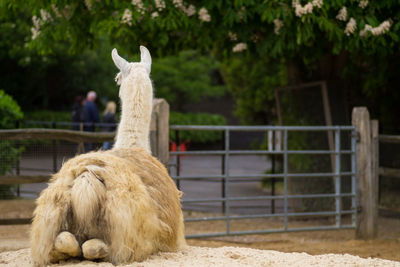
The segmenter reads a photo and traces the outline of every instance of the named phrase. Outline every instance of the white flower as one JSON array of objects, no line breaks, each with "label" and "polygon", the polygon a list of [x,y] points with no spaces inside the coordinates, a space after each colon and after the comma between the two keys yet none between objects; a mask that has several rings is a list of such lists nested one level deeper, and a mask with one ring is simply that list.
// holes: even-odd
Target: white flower
[{"label": "white flower", "polygon": [[346,25],[346,27],[344,31],[347,36],[351,35],[352,34],[353,34],[357,27],[355,19],[351,17],[349,21]]},{"label": "white flower", "polygon": [[72,17],[72,14],[71,9],[69,5],[67,5],[62,9],[62,13],[64,17],[68,20]]},{"label": "white flower", "polygon": [[368,0],[360,0],[359,4],[359,8],[360,6],[363,10],[364,9],[366,8],[368,4]]},{"label": "white flower", "polygon": [[343,9],[341,9],[336,17],[336,19],[343,21],[346,21],[347,19],[347,9],[344,5],[344,7],[341,8]]},{"label": "white flower", "polygon": [[360,31],[359,35],[363,37],[366,36],[367,31],[370,31],[372,28],[373,27],[368,24],[366,24],[363,30]]},{"label": "white flower", "polygon": [[155,0],[155,5],[158,11],[163,11],[161,10],[165,9],[166,5],[164,0]]},{"label": "white flower", "polygon": [[179,9],[183,8],[183,4],[182,0],[173,0],[173,3],[176,8],[181,8]]},{"label": "white flower", "polygon": [[125,9],[124,13],[122,17],[121,22],[123,24],[129,24],[127,25],[132,26],[132,13],[129,9]]},{"label": "white flower", "polygon": [[53,11],[57,17],[61,17],[61,15],[56,5],[55,4],[51,4],[51,7]]},{"label": "white flower", "polygon": [[275,27],[274,28],[274,32],[277,36],[278,34],[279,36],[280,30],[284,25],[284,23],[280,20],[278,19],[274,19],[273,22]]},{"label": "white flower", "polygon": [[85,4],[88,10],[90,11],[92,9],[92,5],[91,0],[85,0]]},{"label": "white flower", "polygon": [[38,19],[38,17],[34,15],[32,18],[33,24],[36,29],[39,29],[42,23],[40,19],[39,17]]},{"label": "white flower", "polygon": [[236,41],[237,39],[237,34],[230,32],[228,32],[229,39],[232,41]]},{"label": "white flower", "polygon": [[321,8],[323,4],[323,0],[314,0],[311,2],[309,2],[303,6],[301,5],[299,0],[293,0],[292,2],[292,6],[295,10],[295,12],[296,16],[301,17],[304,15],[312,13],[314,7],[319,8]]},{"label": "white flower", "polygon": [[132,0],[132,5],[136,7],[138,12],[143,15],[145,12],[144,6],[142,0]]},{"label": "white flower", "polygon": [[193,5],[189,5],[189,7],[183,9],[184,13],[188,16],[191,16],[195,14],[196,12],[195,6]]},{"label": "white flower", "polygon": [[311,2],[307,3],[304,7],[299,3],[299,0],[296,0],[292,2],[292,6],[294,3],[295,11],[296,16],[301,17],[306,14],[308,14],[312,13],[313,9],[313,4]]},{"label": "white flower", "polygon": [[312,3],[313,6],[315,7],[322,8],[323,2],[323,0],[313,0]]},{"label": "white flower", "polygon": [[40,9],[40,11],[41,17],[44,22],[49,21],[53,20],[52,19],[51,15],[45,10],[44,9]]},{"label": "white flower", "polygon": [[199,19],[205,22],[207,22],[211,21],[211,17],[208,13],[207,9],[203,7],[199,10],[198,15],[199,15]]},{"label": "white flower", "polygon": [[32,36],[32,40],[36,39],[38,36],[40,32],[40,30],[33,27],[31,28]]},{"label": "white flower", "polygon": [[151,15],[151,16],[153,19],[159,16],[158,12],[153,12]]},{"label": "white flower", "polygon": [[240,52],[246,50],[247,48],[247,44],[243,43],[239,43],[237,44],[233,47],[232,51],[236,53],[236,52]]},{"label": "white flower", "polygon": [[42,24],[42,23],[41,19],[34,15],[32,18],[33,26],[31,29],[32,35],[32,40],[36,39],[40,32],[40,28]]},{"label": "white flower", "polygon": [[372,33],[373,36],[378,36],[388,32],[392,24],[390,20],[387,20],[383,22],[378,26],[376,27],[369,26],[371,25],[366,24],[363,30],[360,31],[360,36],[365,37],[368,31]]}]

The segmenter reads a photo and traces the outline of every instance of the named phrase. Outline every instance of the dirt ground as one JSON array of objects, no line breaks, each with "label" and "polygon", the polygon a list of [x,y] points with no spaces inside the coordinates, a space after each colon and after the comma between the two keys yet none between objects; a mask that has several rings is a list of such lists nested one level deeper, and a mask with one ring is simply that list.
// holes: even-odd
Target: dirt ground
[{"label": "dirt ground", "polygon": [[[188,239],[187,241],[190,246],[204,247],[223,247],[227,246],[236,247],[241,247],[265,250],[271,250],[283,252],[304,252],[313,255],[319,255],[331,253],[336,254],[349,254],[358,256],[364,258],[377,258],[391,260],[400,262],[400,219],[380,217],[379,222],[378,238],[374,240],[355,240],[355,230],[310,231],[306,232],[280,233],[257,235],[252,235],[195,239]],[[29,247],[29,225],[0,225],[0,252],[13,251]],[[30,217],[34,208],[34,203],[29,200],[0,201],[0,218],[23,218]],[[257,219],[259,220],[245,220],[239,221],[232,225],[233,230],[242,230],[250,228],[254,229],[259,228],[272,227],[280,225],[279,221]],[[203,222],[199,223],[189,223],[185,225],[187,233],[191,234],[200,232],[211,229],[216,229],[225,223],[223,222]],[[301,227],[315,223],[315,221],[303,221],[292,222],[297,226]],[[192,214],[185,213],[185,216],[195,216]]]}]

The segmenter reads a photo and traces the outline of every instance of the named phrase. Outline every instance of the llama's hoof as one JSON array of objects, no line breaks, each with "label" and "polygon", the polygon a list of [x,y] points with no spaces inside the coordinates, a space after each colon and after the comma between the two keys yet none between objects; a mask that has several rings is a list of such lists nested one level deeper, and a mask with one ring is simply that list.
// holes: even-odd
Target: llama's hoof
[{"label": "llama's hoof", "polygon": [[90,239],[83,243],[82,247],[83,255],[85,258],[91,260],[96,259],[100,259],[104,258],[109,255],[108,254],[108,247],[102,240],[98,239]]},{"label": "llama's hoof", "polygon": [[66,259],[70,258],[70,256],[64,253],[62,253],[54,249],[50,252],[49,258],[51,263],[56,263],[62,260],[66,260]]},{"label": "llama's hoof", "polygon": [[74,235],[69,232],[64,231],[59,234],[56,238],[54,246],[55,250],[62,253],[66,254],[72,257],[76,257],[81,255],[81,250],[79,244]]}]

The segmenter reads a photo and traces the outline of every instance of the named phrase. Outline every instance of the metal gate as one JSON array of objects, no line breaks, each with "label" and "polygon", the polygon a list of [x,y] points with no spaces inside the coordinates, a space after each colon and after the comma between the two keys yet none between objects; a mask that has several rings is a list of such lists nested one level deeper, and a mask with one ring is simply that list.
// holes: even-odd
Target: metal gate
[{"label": "metal gate", "polygon": [[[170,129],[178,133],[182,131],[220,131],[223,135],[223,149],[217,150],[204,150],[174,151],[170,152],[170,156],[174,161],[169,168],[175,168],[175,174],[171,175],[179,187],[182,180],[200,181],[205,180],[218,182],[222,186],[220,197],[209,197],[205,191],[202,197],[183,199],[181,204],[212,202],[220,202],[223,209],[220,215],[195,218],[186,218],[184,222],[201,222],[221,220],[225,221],[225,231],[186,235],[187,238],[272,233],[318,230],[348,229],[356,227],[356,149],[356,141],[355,128],[351,126],[189,126],[171,125]],[[282,166],[280,171],[275,173],[247,173],[238,175],[230,173],[231,158],[238,155],[280,155]],[[231,136],[233,132],[261,132],[268,133],[268,131],[282,137],[279,143],[281,148],[277,150],[266,149],[262,150],[231,150]],[[283,192],[279,195],[265,195],[259,196],[249,195],[238,197],[232,196],[230,190],[231,184],[247,181],[261,181],[261,179],[278,179],[283,180]],[[192,173],[184,175],[180,174],[181,156],[188,156],[221,156],[221,173],[217,175],[208,175]],[[298,194],[288,194],[288,180],[302,177],[332,177],[334,188],[332,193]],[[316,172],[310,173],[298,172],[294,173],[289,170],[289,155],[312,155],[330,157],[332,166],[329,172]],[[313,132],[326,133],[329,147],[317,149],[290,149],[289,144],[289,133],[293,134],[297,132]],[[250,214],[234,214],[231,210],[231,202],[236,201],[249,201],[252,200],[279,201],[284,203],[280,212],[266,212]],[[278,217],[283,218],[283,224],[277,229],[258,229],[242,231],[235,231],[230,228],[232,220],[246,219],[269,218]],[[320,198],[329,198],[334,199],[334,209],[329,211],[309,211],[297,212],[289,207],[289,201],[296,199],[317,199]],[[316,225],[308,227],[290,227],[288,223],[289,218],[300,217],[330,216],[334,218],[333,225]],[[349,192],[343,193],[341,188],[342,177],[347,177],[351,179]],[[343,198],[350,199],[351,205],[345,210],[342,203]],[[343,170],[342,164],[349,166],[348,170]],[[344,221],[342,216],[347,216],[348,220]],[[180,189],[185,193],[185,188]]]}]

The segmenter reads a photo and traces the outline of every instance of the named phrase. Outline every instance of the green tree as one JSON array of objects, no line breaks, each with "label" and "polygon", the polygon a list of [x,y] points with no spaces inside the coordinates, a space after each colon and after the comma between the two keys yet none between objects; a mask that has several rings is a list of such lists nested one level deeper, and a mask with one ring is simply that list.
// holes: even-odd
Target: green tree
[{"label": "green tree", "polygon": [[155,85],[155,95],[160,98],[165,98],[168,102],[173,110],[179,111],[183,111],[183,106],[188,103],[197,103],[207,97],[216,97],[224,95],[224,89],[219,82],[218,78],[219,76],[218,65],[216,61],[195,51],[182,51],[176,55],[161,58],[153,60],[152,71],[151,75]]},{"label": "green tree", "polygon": [[[393,92],[396,87],[390,81],[394,72],[394,59],[399,58],[400,6],[396,0],[369,1],[363,0],[278,0],[262,1],[246,0],[224,1],[145,0],[123,1],[80,1],[76,0],[58,1],[30,0],[29,5],[33,8],[32,39],[30,46],[39,49],[43,54],[52,51],[52,45],[59,42],[68,43],[71,51],[79,52],[88,47],[95,48],[99,46],[105,36],[124,53],[137,54],[139,43],[148,46],[154,55],[170,54],[189,48],[211,51],[217,56],[230,58],[237,53],[246,51],[257,61],[281,62],[285,63],[288,83],[293,84],[317,80],[327,80],[330,92],[339,91],[343,98],[341,102],[345,107],[340,110],[349,110],[352,105],[360,103],[374,103],[368,100],[384,88],[386,92]],[[2,1],[2,8],[8,11],[17,11],[22,3],[10,0]],[[377,115],[388,113],[384,110]]]},{"label": "green tree", "polygon": [[285,65],[281,60],[274,60],[266,57],[266,58],[256,60],[251,54],[245,53],[242,55],[237,55],[225,60],[221,67],[221,71],[227,88],[236,101],[236,114],[244,124],[273,124],[276,118],[276,112],[274,108],[275,104],[275,98],[274,89],[287,84],[287,77]]}]

